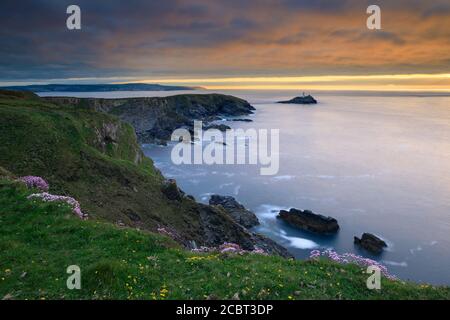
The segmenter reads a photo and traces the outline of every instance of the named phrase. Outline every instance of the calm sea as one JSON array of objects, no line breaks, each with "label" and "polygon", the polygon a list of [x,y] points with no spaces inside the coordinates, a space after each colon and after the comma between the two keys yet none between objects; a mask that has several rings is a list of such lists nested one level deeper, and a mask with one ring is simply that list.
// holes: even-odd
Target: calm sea
[{"label": "calm sea", "polygon": [[[421,281],[437,284],[450,284],[450,97],[424,94],[395,94],[314,92],[320,104],[313,106],[275,104],[280,100],[291,98],[299,93],[287,91],[215,91],[234,95],[248,100],[257,110],[250,118],[253,122],[225,122],[233,128],[280,129],[280,170],[276,176],[260,176],[259,166],[239,165],[173,165],[170,156],[172,145],[165,147],[150,145],[144,145],[144,153],[153,159],[166,177],[175,178],[183,189],[201,202],[207,202],[211,194],[231,195],[258,215],[262,225],[255,230],[267,235],[286,247],[298,258],[306,258],[312,249],[332,248],[340,253],[352,252],[379,260],[386,265],[392,273],[405,280]],[[307,209],[337,218],[341,227],[340,233],[332,237],[324,237],[293,229],[275,218],[279,210],[291,208]],[[389,247],[380,257],[374,257],[354,246],[352,237],[359,236],[364,232],[371,232],[386,240]],[[172,95],[183,92],[113,92],[109,93],[51,93],[51,95],[61,95],[115,98],[119,97]]]}]

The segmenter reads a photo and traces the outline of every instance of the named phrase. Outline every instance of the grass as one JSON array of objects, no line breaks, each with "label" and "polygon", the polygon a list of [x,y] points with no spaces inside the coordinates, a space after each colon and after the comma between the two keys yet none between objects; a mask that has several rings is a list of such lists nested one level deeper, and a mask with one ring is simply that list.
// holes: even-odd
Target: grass
[{"label": "grass", "polygon": [[[185,251],[170,239],[151,233],[128,228],[120,228],[112,224],[95,220],[82,221],[75,217],[66,206],[27,200],[27,195],[32,192],[19,183],[3,177],[0,182],[0,298],[21,299],[202,299],[210,298],[229,299],[237,295],[241,299],[450,299],[450,289],[382,279],[382,289],[378,291],[366,289],[367,276],[361,268],[353,265],[341,265],[325,261],[297,261],[273,257],[247,254],[242,256],[211,254],[196,254]],[[66,286],[66,267],[77,264],[81,269],[81,290],[68,290]]]}]

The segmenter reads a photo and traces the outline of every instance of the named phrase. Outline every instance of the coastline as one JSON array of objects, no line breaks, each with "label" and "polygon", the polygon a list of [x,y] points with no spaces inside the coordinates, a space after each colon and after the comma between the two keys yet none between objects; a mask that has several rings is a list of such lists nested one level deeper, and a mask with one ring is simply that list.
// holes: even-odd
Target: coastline
[{"label": "coastline", "polygon": [[[109,130],[111,129],[105,129],[107,130],[102,133],[103,136],[102,140],[108,144],[108,143],[112,143],[113,145],[118,142],[117,138],[112,137],[115,135]],[[136,222],[132,223],[134,222],[130,220],[128,221],[122,221],[116,225],[120,227],[123,222],[126,225],[131,224],[129,225],[140,228],[143,226],[139,226],[140,222],[136,224]],[[135,154],[131,154],[133,155],[129,155],[126,157],[133,161],[131,162],[136,162],[136,158]],[[184,193],[181,193],[180,195],[182,199],[183,207],[185,202],[186,201],[189,201],[187,197],[185,201],[185,199]],[[107,152],[108,148],[104,149],[103,148],[101,144],[100,145],[96,145],[96,148],[100,148],[100,150],[104,150],[101,152]],[[75,195],[80,195],[76,189],[72,189],[72,193]],[[143,185],[135,189],[139,191],[131,190],[133,192],[141,192],[138,190],[142,190]],[[223,238],[219,239],[217,239],[218,241],[214,240],[218,245],[218,243],[223,241]],[[239,123],[239,125],[250,125],[250,123]],[[103,139],[103,138],[107,137],[109,136],[113,139]],[[129,218],[134,217],[130,213]],[[115,156],[114,154],[110,154],[109,156]],[[90,212],[93,208],[88,208]],[[223,214],[221,220],[225,217]],[[52,179],[53,183],[54,182],[56,181]],[[107,117],[103,119],[108,119],[108,117]],[[164,179],[160,181],[164,181],[166,179]],[[150,189],[153,189],[153,187],[150,187]],[[211,237],[214,234],[210,234]],[[85,203],[87,202],[81,202],[83,203],[81,204]],[[168,230],[170,234],[170,232],[172,231]],[[35,104],[35,100],[33,103]],[[79,110],[83,112],[85,111]],[[118,155],[121,153],[117,153]],[[62,182],[58,182],[56,183],[60,183]],[[90,114],[90,112],[87,113]],[[130,177],[127,178],[130,179]],[[140,161],[139,159],[138,162]]]}]

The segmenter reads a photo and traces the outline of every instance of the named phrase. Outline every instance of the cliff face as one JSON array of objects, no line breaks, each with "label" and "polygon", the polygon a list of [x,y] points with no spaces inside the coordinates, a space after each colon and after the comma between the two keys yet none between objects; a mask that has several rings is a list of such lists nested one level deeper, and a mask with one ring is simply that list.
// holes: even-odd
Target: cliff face
[{"label": "cliff face", "polygon": [[211,121],[222,117],[247,115],[252,113],[254,109],[247,101],[231,96],[216,94],[208,94],[204,95],[191,94],[166,97],[111,99],[55,97],[44,98],[45,100],[54,103],[90,109],[101,112],[116,115],[122,120],[132,125],[137,135],[139,142],[144,143],[163,143],[170,140],[170,136],[175,129],[182,127],[188,128],[192,126],[194,120]]},{"label": "cliff face", "polygon": [[[168,230],[177,241],[188,247],[194,245],[216,246],[226,242],[234,242],[250,250],[259,243],[255,235],[233,221],[222,209],[199,204],[176,188],[180,195],[175,197],[169,196],[165,189],[167,182],[149,159],[143,156],[132,127],[116,118],[104,113],[96,112],[102,107],[107,108],[123,105],[124,101],[102,101],[90,100],[96,107],[76,108],[50,103],[48,99],[42,100],[16,94],[12,95],[0,90],[0,166],[18,176],[31,175],[41,176],[51,184],[51,193],[71,196],[80,201],[83,211],[93,218],[156,232],[162,228]],[[269,251],[287,253],[267,240]],[[82,104],[87,102],[75,100]]]}]

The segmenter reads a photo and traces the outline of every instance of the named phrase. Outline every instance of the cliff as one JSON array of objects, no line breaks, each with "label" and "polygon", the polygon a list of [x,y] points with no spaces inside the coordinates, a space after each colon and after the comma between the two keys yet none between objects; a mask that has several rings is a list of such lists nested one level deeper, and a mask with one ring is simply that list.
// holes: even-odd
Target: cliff
[{"label": "cliff", "polygon": [[45,98],[45,101],[62,105],[70,106],[89,109],[118,116],[122,120],[132,125],[135,129],[139,142],[144,143],[164,143],[169,140],[171,135],[174,130],[181,127],[185,127],[190,128],[193,124],[193,120],[201,120],[207,122],[218,119],[222,117],[248,115],[252,113],[254,109],[247,101],[231,96],[216,94],[190,94],[188,95],[179,95],[164,97],[113,99],[85,98],[59,97],[53,97]]},{"label": "cliff", "polygon": [[[16,92],[0,91],[0,165],[17,176],[33,175],[45,178],[50,184],[52,193],[76,198],[85,212],[92,218],[109,221],[113,223],[156,232],[160,227],[170,230],[176,240],[187,247],[195,245],[216,246],[226,242],[234,242],[249,250],[259,247],[267,247],[269,252],[278,253],[288,256],[287,251],[264,237],[259,237],[238,224],[222,209],[197,203],[175,186],[175,191],[180,194],[174,197],[166,192],[167,181],[153,165],[152,161],[144,156],[137,141],[134,130],[131,126],[108,114],[97,112],[98,108],[76,108],[59,104],[50,103],[50,99],[42,100],[27,93],[23,95]],[[100,101],[103,110],[115,103],[111,101]],[[120,100],[116,105],[122,105],[127,100]],[[129,103],[134,106],[134,100]]]}]

